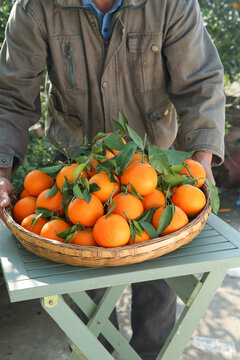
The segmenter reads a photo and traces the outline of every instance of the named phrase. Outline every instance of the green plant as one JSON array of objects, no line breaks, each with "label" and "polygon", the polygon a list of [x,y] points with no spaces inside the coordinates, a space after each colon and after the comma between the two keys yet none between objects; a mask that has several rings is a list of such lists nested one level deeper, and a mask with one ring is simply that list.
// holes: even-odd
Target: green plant
[{"label": "green plant", "polygon": [[16,188],[23,186],[25,175],[32,170],[37,169],[42,166],[44,166],[50,162],[53,158],[56,150],[47,139],[45,135],[38,137],[37,133],[33,129],[29,134],[29,142],[27,152],[23,164],[13,171],[11,178],[11,181]]},{"label": "green plant", "polygon": [[235,2],[232,0],[199,0],[199,4],[202,12],[203,17],[206,27],[218,50],[221,60],[223,64],[226,78],[227,81],[231,81],[238,80],[240,76],[240,59],[239,50],[240,28],[240,4],[239,0]]},{"label": "green plant", "polygon": [[2,3],[0,7],[0,48],[2,44],[4,39],[5,33],[5,29],[9,15],[11,9],[14,2],[14,0],[2,0],[1,3]]}]

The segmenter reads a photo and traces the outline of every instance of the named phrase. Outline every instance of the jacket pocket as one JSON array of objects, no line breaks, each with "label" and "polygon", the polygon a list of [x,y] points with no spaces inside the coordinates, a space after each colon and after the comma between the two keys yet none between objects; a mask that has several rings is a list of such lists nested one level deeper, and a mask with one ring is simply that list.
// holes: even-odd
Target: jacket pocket
[{"label": "jacket pocket", "polygon": [[176,113],[175,109],[173,105],[168,98],[161,102],[150,109],[147,113],[147,119],[150,126],[151,127],[152,137],[154,140],[154,144],[158,146],[162,149],[168,149],[173,143],[177,133],[177,124]]},{"label": "jacket pocket", "polygon": [[50,43],[52,61],[49,74],[51,80],[55,85],[55,86],[63,91],[67,92],[78,91],[87,91],[87,75],[85,58],[83,40],[81,35],[70,35],[68,36],[62,35],[60,36],[55,36],[51,38]]},{"label": "jacket pocket", "polygon": [[59,149],[68,153],[71,154],[75,148],[83,143],[84,131],[84,125],[82,120],[78,116],[74,114],[70,114],[64,111],[65,106],[64,106],[62,98],[57,89],[51,88],[48,95],[48,110],[46,124],[46,131],[47,135],[52,143]]},{"label": "jacket pocket", "polygon": [[157,75],[162,73],[162,66],[163,68],[161,51],[162,47],[162,33],[128,33],[128,47],[130,59],[131,72],[133,79],[134,89],[135,93],[144,93],[148,91],[159,89],[161,87],[162,79]]}]

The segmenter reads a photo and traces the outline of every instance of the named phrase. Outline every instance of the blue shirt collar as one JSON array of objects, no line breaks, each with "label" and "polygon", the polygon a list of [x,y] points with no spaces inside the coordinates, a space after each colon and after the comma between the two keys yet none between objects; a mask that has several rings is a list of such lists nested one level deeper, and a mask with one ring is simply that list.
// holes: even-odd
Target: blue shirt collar
[{"label": "blue shirt collar", "polygon": [[[95,5],[92,1],[93,0],[82,0],[82,4],[84,7],[88,7],[92,8],[92,9],[94,12],[102,14],[104,17],[104,15]],[[113,7],[112,8],[107,14],[110,14],[116,11],[122,4],[122,0],[115,0],[114,3]]]},{"label": "blue shirt collar", "polygon": [[96,15],[101,26],[101,32],[106,41],[107,40],[109,39],[111,35],[111,22],[113,14],[115,13],[122,4],[122,0],[115,0],[115,1],[111,10],[105,14],[102,13],[95,5],[92,1],[93,0],[82,0],[82,5],[85,7],[90,7],[94,14]]}]

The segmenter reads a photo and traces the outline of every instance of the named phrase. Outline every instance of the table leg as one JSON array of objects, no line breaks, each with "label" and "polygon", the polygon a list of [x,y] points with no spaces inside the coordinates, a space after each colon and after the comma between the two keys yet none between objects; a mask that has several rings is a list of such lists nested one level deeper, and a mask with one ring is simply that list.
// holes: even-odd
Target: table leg
[{"label": "table leg", "polygon": [[[127,340],[123,337],[111,322],[107,318],[111,313],[119,297],[126,286],[125,284],[123,287],[119,286],[107,289],[101,301],[98,306],[94,303],[92,299],[84,292],[70,294],[71,297],[78,306],[90,320],[89,321],[87,327],[93,332],[96,337],[101,333],[108,341],[112,346],[121,356],[123,360],[142,360],[139,356],[135,351],[129,344]],[[107,310],[107,313],[104,312]]]},{"label": "table leg", "polygon": [[66,334],[72,342],[73,353],[70,355],[69,360],[78,360],[76,359],[88,360],[105,359],[103,360],[113,359],[112,357],[97,339],[100,333],[104,336],[117,352],[121,355],[124,360],[142,360],[139,356],[115,327],[108,318],[122,293],[126,285],[121,286],[117,286],[107,289],[103,297],[97,306],[88,295],[84,292],[69,294],[76,304],[85,314],[89,319],[87,326],[79,319],[73,311],[64,301],[61,297],[50,297],[42,299],[41,302],[43,307],[58,324]]},{"label": "table leg", "polygon": [[[72,310],[65,302],[61,296],[57,296],[57,305],[49,307],[43,299],[41,299],[41,303],[46,312],[51,316],[65,333],[82,352],[86,357],[89,360],[103,359],[106,360],[113,360],[113,357],[109,353],[97,339],[94,335],[85,325]],[[72,359],[77,359],[74,353]]]},{"label": "table leg", "polygon": [[[181,286],[179,286],[188,280],[192,283],[186,287],[187,296],[186,297],[186,305],[168,338],[158,356],[155,360],[178,360],[197,325],[214,296],[219,286],[222,282],[226,274],[227,270],[225,269],[218,271],[212,271],[203,275],[201,281],[193,281],[192,276],[182,277],[171,279],[167,279],[167,282],[174,288],[174,279],[176,280],[176,290],[177,294]],[[182,286],[181,293],[181,298],[184,299],[183,288]],[[191,294],[188,292],[192,288]]]}]

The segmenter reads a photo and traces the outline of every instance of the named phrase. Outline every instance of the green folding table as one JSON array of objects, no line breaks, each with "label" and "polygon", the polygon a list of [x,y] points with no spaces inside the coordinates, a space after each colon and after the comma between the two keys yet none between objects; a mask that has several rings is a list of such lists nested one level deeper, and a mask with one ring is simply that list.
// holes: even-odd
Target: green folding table
[{"label": "green folding table", "polygon": [[[188,244],[168,254],[155,259],[136,264],[114,267],[101,267],[97,268],[77,267],[56,263],[40,258],[25,250],[0,220],[0,251],[1,263],[10,299],[13,302],[39,298],[44,309],[55,321],[65,333],[71,341],[73,350],[67,360],[109,360],[113,358],[97,339],[100,333],[107,339],[124,360],[137,360],[141,359],[131,347],[126,340],[108,319],[113,309],[124,290],[130,283],[159,279],[165,279],[185,304],[184,309],[156,360],[178,360],[188,341],[224,278],[228,269],[240,266],[240,233],[235,230],[216,216],[211,214],[202,232]],[[63,294],[68,294],[89,319],[86,325],[81,321],[64,300]],[[96,305],[87,295],[86,290],[106,287],[107,289],[100,303]]]}]

